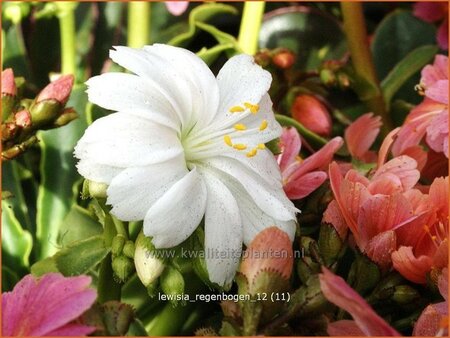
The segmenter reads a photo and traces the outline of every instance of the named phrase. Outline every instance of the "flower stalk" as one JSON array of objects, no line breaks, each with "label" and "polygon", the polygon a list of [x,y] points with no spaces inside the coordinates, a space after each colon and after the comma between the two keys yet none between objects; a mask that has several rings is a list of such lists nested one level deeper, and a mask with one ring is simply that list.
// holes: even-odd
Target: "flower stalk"
[{"label": "flower stalk", "polygon": [[238,39],[238,43],[244,53],[252,55],[256,53],[258,45],[258,38],[265,7],[265,1],[249,1],[244,3],[244,6],[242,19]]},{"label": "flower stalk", "polygon": [[151,3],[143,1],[131,1],[128,6],[128,39],[127,43],[129,47],[137,48],[141,48],[145,45],[150,43],[150,33]]},{"label": "flower stalk", "polygon": [[64,1],[60,2],[55,2],[59,9],[57,16],[59,21],[60,31],[61,55],[61,74],[75,74],[76,68],[76,61],[75,59],[76,53],[75,36],[76,38],[75,17],[75,12],[76,4],[70,1]]},{"label": "flower stalk", "polygon": [[358,2],[341,2],[341,7],[345,32],[351,55],[353,65],[357,76],[363,80],[373,91],[373,95],[368,95],[367,98],[361,98],[370,110],[381,117],[383,121],[383,128],[382,132],[385,136],[392,128],[392,122],[386,108],[381,89],[376,73],[371,52],[369,46],[367,38],[367,33],[363,11],[362,3]]}]

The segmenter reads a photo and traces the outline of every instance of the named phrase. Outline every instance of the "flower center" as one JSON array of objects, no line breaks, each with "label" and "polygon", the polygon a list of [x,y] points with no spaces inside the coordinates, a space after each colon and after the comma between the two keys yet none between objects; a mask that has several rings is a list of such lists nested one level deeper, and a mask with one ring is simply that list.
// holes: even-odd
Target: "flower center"
[{"label": "flower center", "polygon": [[239,142],[239,137],[254,135],[264,131],[268,126],[268,120],[262,119],[258,127],[249,128],[241,121],[251,114],[256,115],[259,110],[259,105],[246,102],[242,105],[231,107],[225,120],[215,122],[199,131],[194,127],[181,140],[185,153],[185,156],[188,167],[192,162],[199,161],[210,157],[219,155],[224,152],[224,146],[228,147],[236,151],[244,151],[247,157],[254,157],[259,150],[266,149],[263,143],[251,146],[245,143]]}]

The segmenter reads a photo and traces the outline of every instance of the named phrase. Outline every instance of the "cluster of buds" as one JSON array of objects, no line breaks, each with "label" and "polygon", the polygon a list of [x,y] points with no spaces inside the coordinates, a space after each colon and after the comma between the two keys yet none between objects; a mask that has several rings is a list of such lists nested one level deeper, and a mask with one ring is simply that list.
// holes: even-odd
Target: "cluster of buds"
[{"label": "cluster of buds", "polygon": [[[65,108],[68,99],[72,89],[74,79],[72,75],[61,76],[60,78],[46,86],[37,96],[34,100],[21,97],[20,92],[17,87],[12,69],[7,69],[2,72],[1,84],[2,116],[1,132],[2,136],[2,160],[8,160],[13,159],[37,142],[36,133],[39,130],[43,130],[57,128],[65,125],[77,118],[77,114],[73,108]],[[18,83],[22,79],[17,79]]]},{"label": "cluster of buds", "polygon": [[346,62],[342,61],[334,60],[324,61],[319,71],[321,80],[324,85],[332,87],[337,87],[341,89],[346,89],[350,87],[351,83],[351,79],[349,76],[346,64]]},{"label": "cluster of buds", "polygon": [[122,283],[128,280],[128,279],[134,271],[133,258],[135,254],[135,244],[132,240],[127,240],[125,236],[121,234],[117,234],[113,239],[111,248],[112,258],[112,268],[117,279]]},{"label": "cluster of buds", "polygon": [[276,68],[282,70],[290,69],[294,64],[296,59],[293,52],[286,48],[278,48],[273,50],[265,49],[258,52],[255,56],[255,61],[264,68],[270,67],[271,66]]}]

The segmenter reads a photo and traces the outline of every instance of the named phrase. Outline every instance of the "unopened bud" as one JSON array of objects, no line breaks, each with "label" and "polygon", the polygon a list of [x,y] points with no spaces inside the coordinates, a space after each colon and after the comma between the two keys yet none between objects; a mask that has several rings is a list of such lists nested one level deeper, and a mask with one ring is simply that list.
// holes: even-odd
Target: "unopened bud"
[{"label": "unopened bud", "polygon": [[147,237],[141,232],[138,237],[135,243],[135,249],[134,260],[137,274],[143,285],[147,287],[159,277],[165,269],[165,265],[163,260],[157,256],[155,248],[151,241],[151,238]]},{"label": "unopened bud", "polygon": [[112,263],[112,268],[116,277],[118,278],[121,283],[125,282],[130,276],[133,273],[134,269],[134,265],[132,261],[128,258],[124,256],[117,256],[113,258]]},{"label": "unopened bud", "polygon": [[410,286],[406,285],[400,285],[395,287],[395,289],[392,299],[396,302],[400,304],[407,304],[412,302],[420,297],[419,293],[415,289]]},{"label": "unopened bud", "polygon": [[18,129],[18,127],[15,123],[9,122],[5,123],[4,122],[1,126],[1,134],[2,142],[8,141],[14,138],[14,137],[17,133]]},{"label": "unopened bud", "polygon": [[331,118],[329,113],[327,109],[318,99],[313,96],[304,94],[296,97],[296,98],[291,108],[292,117],[298,121],[302,124],[307,128],[317,134],[323,136],[329,136],[331,132],[332,124]]},{"label": "unopened bud", "polygon": [[13,69],[9,68],[2,71],[1,86],[1,92],[2,96],[6,95],[11,96],[16,96],[17,94],[17,89],[15,83]]},{"label": "unopened bud", "polygon": [[302,317],[307,317],[315,315],[322,312],[328,305],[327,301],[323,295],[321,289],[318,274],[314,275],[311,275],[305,284],[295,291],[292,295],[291,300],[288,306],[288,311],[293,313],[297,316]]},{"label": "unopened bud", "polygon": [[22,128],[26,128],[30,126],[32,122],[30,112],[26,110],[22,110],[22,111],[15,113],[14,117],[15,123],[18,126]]},{"label": "unopened bud", "polygon": [[336,82],[336,76],[333,71],[332,71],[328,69],[322,69],[320,72],[320,78],[323,84],[327,85],[328,86],[333,86]]},{"label": "unopened bud", "polygon": [[113,238],[111,246],[111,252],[112,254],[117,256],[122,254],[123,249],[126,242],[126,238],[122,234],[118,234]]},{"label": "unopened bud", "polygon": [[264,68],[268,66],[270,64],[271,58],[269,50],[265,49],[260,51],[256,54],[255,53],[254,59],[257,64]]},{"label": "unopened bud", "polygon": [[272,61],[277,68],[286,69],[291,68],[295,62],[295,56],[293,52],[287,49],[282,49],[277,51],[276,51],[272,58]]},{"label": "unopened bud", "polygon": [[[183,294],[185,289],[185,284],[184,279],[181,273],[175,268],[171,266],[167,266],[161,276],[160,281],[161,288],[164,293],[168,295],[174,295],[174,296]],[[176,301],[172,303],[176,305]]]},{"label": "unopened bud", "polygon": [[60,77],[56,80],[47,85],[40,93],[36,99],[37,103],[48,100],[54,100],[58,102],[63,106],[66,104],[71,92],[74,80],[73,75],[65,75]]},{"label": "unopened bud", "polygon": [[108,187],[107,184],[93,181],[88,181],[88,187],[89,195],[94,198],[106,198],[107,196],[106,192]]},{"label": "unopened bud", "polygon": [[334,227],[326,223],[322,223],[320,229],[318,243],[319,249],[322,256],[325,262],[326,266],[329,266],[336,261],[342,250],[343,244],[344,244],[342,240]]},{"label": "unopened bud", "polygon": [[76,112],[73,108],[67,108],[63,110],[60,116],[56,118],[56,119],[51,127],[61,127],[78,118],[78,114]]},{"label": "unopened bud", "polygon": [[125,256],[133,259],[134,258],[135,250],[135,245],[133,241],[128,240],[123,247],[123,253]]}]

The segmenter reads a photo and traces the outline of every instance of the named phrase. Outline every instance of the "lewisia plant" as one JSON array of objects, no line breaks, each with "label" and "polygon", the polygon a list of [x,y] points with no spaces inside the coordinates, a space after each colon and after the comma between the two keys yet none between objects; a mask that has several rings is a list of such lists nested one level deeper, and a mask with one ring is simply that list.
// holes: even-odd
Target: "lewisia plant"
[{"label": "lewisia plant", "polygon": [[271,83],[271,75],[253,62],[253,58],[247,55],[238,55],[229,60],[215,77],[205,63],[189,50],[157,44],[139,49],[116,47],[109,55],[117,63],[135,74],[109,73],[92,78],[87,82],[89,101],[116,112],[93,122],[75,147],[75,155],[79,160],[77,167],[81,175],[90,180],[107,184],[107,204],[112,206],[111,213],[121,220],[128,221],[144,220],[144,235],[151,238],[156,248],[169,248],[180,244],[190,236],[204,217],[205,229],[205,251],[219,253],[219,257],[205,257],[210,280],[221,285],[230,285],[238,266],[242,243],[249,244],[258,233],[267,227],[275,225],[286,232],[292,241],[295,233],[296,209],[284,193],[280,170],[272,153],[264,147],[266,143],[280,136],[282,128],[274,118],[271,101],[267,92]]}]

